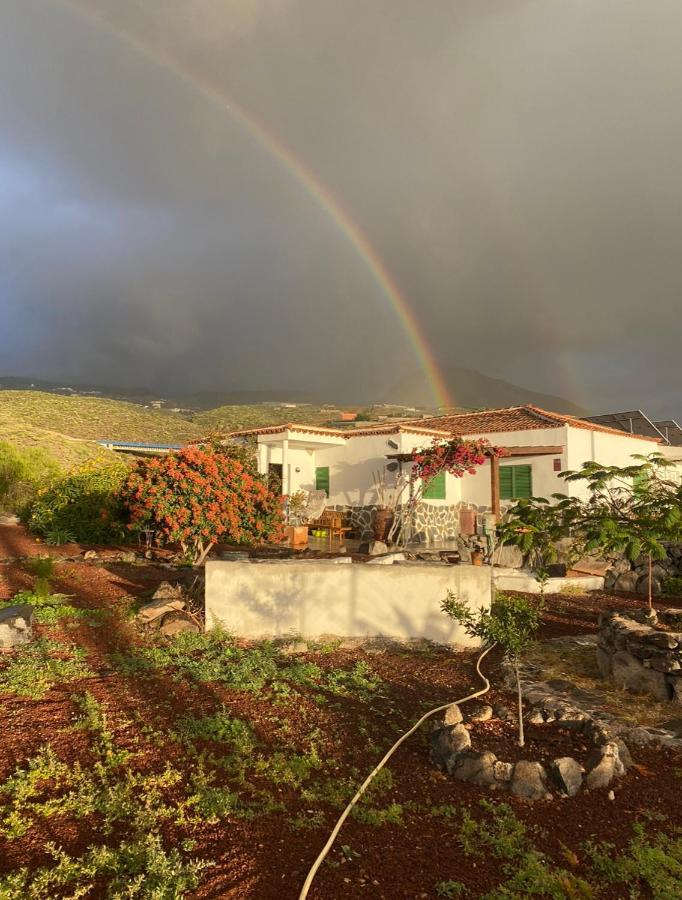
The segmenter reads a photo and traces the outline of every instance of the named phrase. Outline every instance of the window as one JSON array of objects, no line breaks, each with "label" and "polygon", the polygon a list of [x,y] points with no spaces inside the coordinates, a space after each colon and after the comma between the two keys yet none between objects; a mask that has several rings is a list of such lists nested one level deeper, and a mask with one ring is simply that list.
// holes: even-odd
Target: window
[{"label": "window", "polygon": [[317,467],[315,470],[315,480],[316,490],[323,490],[328,498],[329,496],[329,467]]},{"label": "window", "polygon": [[532,472],[531,465],[507,465],[500,467],[499,474],[500,498],[504,500],[528,498],[533,495],[532,488]]},{"label": "window", "polygon": [[446,472],[442,471],[433,477],[423,491],[422,498],[426,500],[446,500]]}]

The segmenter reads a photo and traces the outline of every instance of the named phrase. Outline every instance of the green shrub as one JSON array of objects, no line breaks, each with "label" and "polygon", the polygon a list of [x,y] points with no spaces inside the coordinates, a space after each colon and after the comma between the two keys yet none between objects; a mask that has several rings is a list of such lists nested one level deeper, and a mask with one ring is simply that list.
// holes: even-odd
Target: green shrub
[{"label": "green shrub", "polygon": [[66,535],[80,542],[97,544],[123,540],[127,533],[119,492],[129,470],[125,464],[119,461],[103,463],[93,461],[64,475],[39,492],[32,506],[28,523],[30,530],[46,539],[48,543],[61,542]]},{"label": "green shrub", "polygon": [[682,595],[682,577],[670,577],[663,582],[662,590],[665,595],[678,597]]},{"label": "green shrub", "polygon": [[33,501],[40,487],[48,483],[58,475],[60,471],[58,464],[46,451],[40,448],[31,448],[23,450],[3,441],[0,445],[0,512],[13,512],[23,516]]}]

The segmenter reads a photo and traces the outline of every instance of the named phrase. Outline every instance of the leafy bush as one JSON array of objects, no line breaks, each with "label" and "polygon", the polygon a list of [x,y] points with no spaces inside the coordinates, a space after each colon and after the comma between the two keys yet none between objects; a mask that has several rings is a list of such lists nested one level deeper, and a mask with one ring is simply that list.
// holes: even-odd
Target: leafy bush
[{"label": "leafy bush", "polygon": [[86,543],[100,544],[122,540],[126,534],[123,509],[120,498],[120,491],[129,470],[125,463],[111,460],[104,463],[92,461],[57,479],[48,487],[40,491],[32,506],[28,523],[30,530],[46,539],[48,543],[62,542],[65,537]]},{"label": "leafy bush", "polygon": [[258,543],[279,535],[282,519],[281,499],[268,488],[265,478],[258,474],[252,458],[230,448],[192,446],[163,458],[139,461],[136,470],[129,475],[123,487],[122,498],[131,515],[131,529],[152,529],[167,542],[180,545],[184,554],[195,564],[200,564],[217,541],[221,539],[236,543]]},{"label": "leafy bush", "polygon": [[0,444],[0,512],[14,512],[20,515],[24,514],[34,499],[41,485],[45,484],[57,476],[60,470],[58,464],[45,450],[38,448],[20,449],[3,440]]},{"label": "leafy bush", "polygon": [[677,597],[682,596],[682,577],[670,577],[663,582],[662,589],[664,594],[670,596],[675,596]]}]

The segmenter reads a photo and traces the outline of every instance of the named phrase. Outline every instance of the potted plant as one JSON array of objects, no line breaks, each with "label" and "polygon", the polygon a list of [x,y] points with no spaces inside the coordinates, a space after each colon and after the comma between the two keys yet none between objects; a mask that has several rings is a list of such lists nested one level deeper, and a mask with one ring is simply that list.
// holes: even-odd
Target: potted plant
[{"label": "potted plant", "polygon": [[307,503],[307,497],[305,491],[298,491],[291,495],[287,499],[287,538],[292,547],[308,545],[308,524],[301,524],[304,517],[304,513]]}]

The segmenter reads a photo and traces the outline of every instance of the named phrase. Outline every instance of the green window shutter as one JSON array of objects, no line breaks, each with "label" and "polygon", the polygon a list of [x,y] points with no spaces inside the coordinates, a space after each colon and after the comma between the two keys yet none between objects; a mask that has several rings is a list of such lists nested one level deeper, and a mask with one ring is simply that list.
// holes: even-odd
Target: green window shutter
[{"label": "green window shutter", "polygon": [[446,500],[446,472],[442,471],[433,477],[423,491],[422,498],[426,500]]},{"label": "green window shutter", "polygon": [[328,498],[329,496],[329,486],[330,482],[329,475],[329,467],[317,467],[315,470],[315,478],[316,490],[323,490]]},{"label": "green window shutter", "polygon": [[533,493],[532,488],[532,469],[531,465],[519,465],[515,466],[501,466],[499,471],[500,473],[500,498],[504,500],[520,499],[532,497]]},{"label": "green window shutter", "polygon": [[513,499],[513,479],[512,474],[513,466],[500,466],[499,473],[500,498],[503,500]]}]

